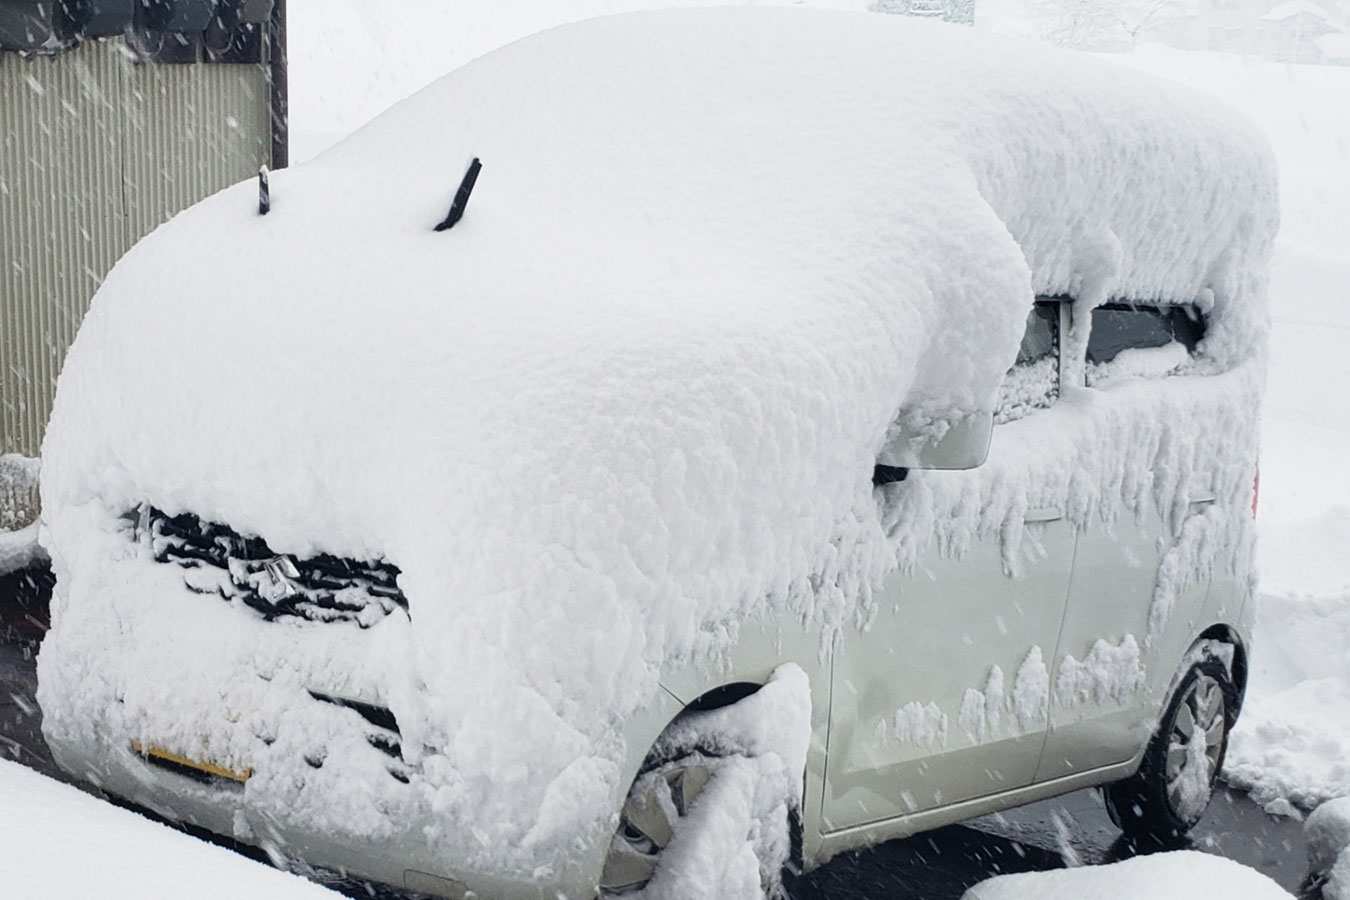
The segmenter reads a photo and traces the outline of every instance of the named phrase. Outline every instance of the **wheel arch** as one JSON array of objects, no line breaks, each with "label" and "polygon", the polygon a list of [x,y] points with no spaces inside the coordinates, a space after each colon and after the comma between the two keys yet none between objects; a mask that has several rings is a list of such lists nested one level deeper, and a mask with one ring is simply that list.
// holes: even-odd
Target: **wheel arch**
[{"label": "wheel arch", "polygon": [[767,675],[762,681],[749,677],[732,678],[705,688],[688,701],[667,687],[661,688],[657,699],[646,712],[630,723],[627,736],[628,747],[626,765],[621,780],[624,793],[648,767],[662,741],[672,727],[691,714],[728,707],[752,695],[761,689],[767,681]]},{"label": "wheel arch", "polygon": [[675,718],[693,712],[709,711],[730,706],[756,693],[763,687],[763,683],[749,680],[737,680],[709,689],[687,704]]}]

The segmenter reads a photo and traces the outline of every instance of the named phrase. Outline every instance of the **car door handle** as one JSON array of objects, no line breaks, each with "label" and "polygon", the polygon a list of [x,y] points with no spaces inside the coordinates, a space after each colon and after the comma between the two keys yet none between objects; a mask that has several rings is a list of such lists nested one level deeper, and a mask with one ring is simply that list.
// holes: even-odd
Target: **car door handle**
[{"label": "car door handle", "polygon": [[1024,522],[1029,523],[1037,523],[1057,521],[1064,518],[1064,514],[1063,510],[1057,507],[1039,507],[1028,509],[1024,514]]},{"label": "car door handle", "polygon": [[1204,495],[1190,498],[1188,502],[1188,512],[1193,513],[1202,511],[1215,502],[1216,498],[1212,495]]}]

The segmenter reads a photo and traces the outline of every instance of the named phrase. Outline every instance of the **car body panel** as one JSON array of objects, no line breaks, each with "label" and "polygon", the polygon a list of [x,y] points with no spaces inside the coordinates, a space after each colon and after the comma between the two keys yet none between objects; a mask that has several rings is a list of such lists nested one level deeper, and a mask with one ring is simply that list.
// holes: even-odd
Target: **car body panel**
[{"label": "car body panel", "polygon": [[875,595],[877,608],[867,629],[845,629],[835,662],[829,743],[829,774],[824,816],[826,829],[834,831],[1023,787],[1034,777],[1045,735],[1044,697],[1032,698],[1040,710],[1022,720],[1004,702],[1013,695],[1017,675],[1034,647],[1048,656],[1055,647],[1069,587],[1075,537],[1072,525],[1062,520],[1028,525],[1034,532],[1017,576],[1009,576],[998,542],[984,542],[957,558],[931,560],[920,574],[892,573]]}]

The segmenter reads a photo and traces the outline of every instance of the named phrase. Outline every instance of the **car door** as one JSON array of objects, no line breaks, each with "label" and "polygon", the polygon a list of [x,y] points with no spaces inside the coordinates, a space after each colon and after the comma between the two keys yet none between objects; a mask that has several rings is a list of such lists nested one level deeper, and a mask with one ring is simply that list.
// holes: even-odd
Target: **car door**
[{"label": "car door", "polygon": [[[1094,516],[1079,536],[1074,572],[1058,656],[1053,662],[1050,730],[1037,780],[1043,781],[1130,760],[1150,737],[1161,700],[1156,694],[1169,683],[1178,659],[1165,659],[1149,621],[1161,567],[1186,542],[1191,518],[1205,513],[1214,500],[1202,474],[1185,498],[1186,506],[1173,521],[1150,500],[1140,512],[1119,502],[1103,516]],[[1103,404],[1112,402],[1111,392],[1147,390],[1182,375],[1186,363],[1203,334],[1203,318],[1193,309],[1110,303],[1094,310],[1086,360],[1088,401]],[[1207,581],[1185,585],[1168,603],[1172,622],[1191,620],[1205,606]],[[1126,415],[1135,415],[1131,429],[1158,429],[1157,409],[1141,403],[1133,414],[1128,403],[1120,405]],[[1182,652],[1169,640],[1165,646],[1174,657]]]},{"label": "car door", "polygon": [[[877,822],[1024,786],[1035,776],[1047,728],[1048,664],[1055,652],[1070,581],[1076,533],[1058,508],[1028,510],[1016,576],[1009,575],[999,541],[980,542],[958,558],[931,557],[917,574],[892,573],[875,594],[876,612],[868,627],[844,630],[834,657],[823,827],[828,832]],[[1037,304],[1017,364],[1006,381],[990,453],[994,459],[1010,436],[1005,429],[1031,425],[1014,420],[1033,418],[1058,398],[1058,304]],[[902,483],[885,487],[879,503],[895,502],[912,486]]]}]

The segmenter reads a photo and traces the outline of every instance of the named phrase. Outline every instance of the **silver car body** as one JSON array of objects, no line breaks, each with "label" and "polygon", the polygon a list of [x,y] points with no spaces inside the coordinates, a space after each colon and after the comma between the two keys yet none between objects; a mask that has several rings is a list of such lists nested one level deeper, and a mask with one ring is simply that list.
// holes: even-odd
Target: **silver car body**
[{"label": "silver car body", "polygon": [[[811,684],[812,731],[801,811],[803,862],[816,865],[838,852],[1128,775],[1136,769],[1186,655],[1201,641],[1220,646],[1239,687],[1244,682],[1252,619],[1251,510],[1263,329],[1264,275],[1274,228],[1275,190],[1269,151],[1253,133],[1200,100],[1184,98],[1177,148],[1133,143],[1135,127],[1171,134],[1143,113],[1125,111],[1116,146],[1150,178],[1187,185],[1203,208],[1247,211],[1211,221],[1152,196],[1133,247],[1109,234],[1073,258],[1115,257],[1113,277],[1065,263],[1084,223],[1060,218],[1044,195],[1063,183],[1085,184],[1126,219],[1135,208],[1111,165],[1065,169],[1062,148],[1035,132],[1018,158],[1040,194],[993,196],[1000,240],[1021,242],[1019,316],[1042,294],[1040,321],[1054,330],[1053,350],[1031,361],[1054,385],[1007,404],[983,464],[969,471],[912,471],[866,494],[891,545],[841,615],[815,615],[770,604],[738,620],[716,654],[665,659],[656,686],[635,709],[616,712],[610,740],[618,765],[600,805],[615,812],[661,733],[691,704],[761,686],[786,662],[800,666]],[[38,660],[45,733],[57,762],[69,772],[164,815],[260,845],[299,864],[336,869],[444,897],[588,898],[594,895],[617,813],[540,840],[558,844],[553,863],[536,871],[447,857],[444,824],[432,802],[413,801],[424,761],[390,740],[433,746],[435,735],[400,734],[390,710],[416,709],[419,698],[398,695],[404,616],[384,568],[357,571],[359,600],[345,630],[273,621],[238,602],[238,591],[286,599],[300,556],[335,552],[322,534],[297,538],[297,552],[247,566],[159,565],[177,509],[160,512],[147,478],[75,472],[85,422],[100,411],[100,353],[124,367],[135,392],[159,389],[140,352],[104,348],[97,333],[77,343],[57,394],[45,535],[58,574],[52,632]],[[1143,304],[1161,321],[1178,309],[1214,328],[1200,343],[1139,346],[1122,370],[1091,360],[1093,311],[1111,302]],[[154,277],[156,246],[179,233],[245,236],[251,185],[208,199],[132,252],[109,281],[126,296]],[[661,35],[671,23],[694,22],[725,41],[789,20],[787,11],[677,11],[574,28]],[[273,178],[268,228],[281,235],[306,212],[286,202],[311,176],[343,174],[339,155]],[[1192,141],[1223,148],[1234,170],[1171,171]],[[266,282],[264,264],[240,273],[201,314],[215,317],[235,293],[252,299]],[[931,23],[885,23],[897,36],[914,27],[913,45],[966,41]],[[166,658],[161,649],[186,633],[215,635],[200,659]],[[595,652],[594,635],[569,634],[562,623],[555,640],[580,654]],[[402,107],[366,135],[407,128],[418,107]],[[375,793],[338,792],[382,767],[389,774]],[[1019,351],[1007,319],[991,330],[1010,335],[996,362],[1001,370]],[[353,266],[322,274],[333,289],[366,272]],[[91,321],[113,330],[117,310],[96,301]],[[1011,80],[1007,96],[1035,105],[1045,98]],[[840,20],[814,13],[804,44]],[[1078,71],[1067,57],[1044,65],[1071,81]],[[212,746],[195,738],[208,724],[230,741]],[[947,262],[937,251],[921,267],[940,276]],[[988,323],[964,312],[961,326],[975,332]],[[101,668],[112,659],[126,675],[114,680]],[[494,822],[484,820],[481,845],[492,845]],[[261,449],[236,472],[271,460]],[[202,519],[207,549],[221,532]],[[869,471],[880,444],[860,449]],[[214,485],[190,485],[205,503]],[[445,240],[482,240],[485,229]],[[507,272],[523,284],[540,274]],[[365,818],[381,826],[361,838]],[[259,321],[259,342],[275,336]],[[1221,284],[1226,271],[1247,281]]]}]

